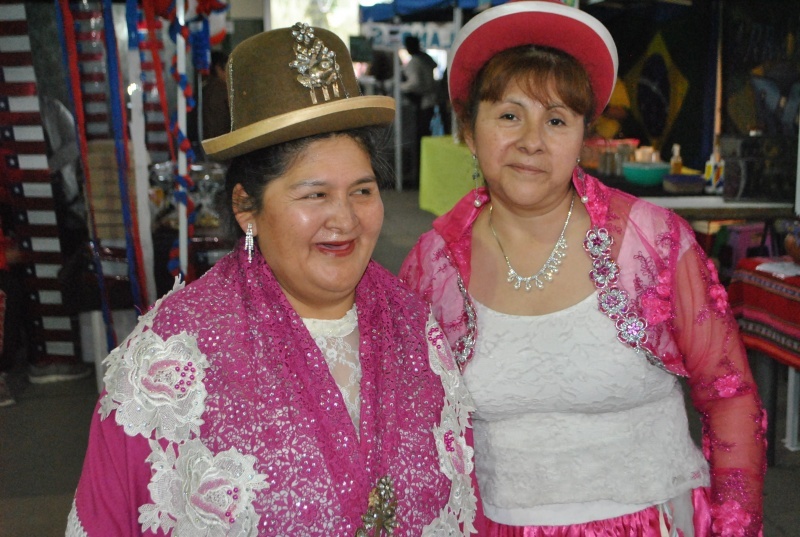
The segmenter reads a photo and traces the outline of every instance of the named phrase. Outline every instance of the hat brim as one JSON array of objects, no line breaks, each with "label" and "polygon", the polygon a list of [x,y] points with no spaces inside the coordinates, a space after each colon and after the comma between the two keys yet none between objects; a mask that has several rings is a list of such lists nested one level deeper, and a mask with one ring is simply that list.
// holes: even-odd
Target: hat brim
[{"label": "hat brim", "polygon": [[596,101],[595,114],[599,115],[609,101],[616,79],[618,64],[617,48],[610,33],[596,18],[578,9],[554,2],[521,1],[503,4],[487,10],[472,18],[458,33],[452,48],[453,52],[448,66],[449,88],[451,100],[455,105],[466,102],[470,86],[480,70],[495,54],[514,47],[526,45],[546,46],[560,50],[574,57],[587,71]]},{"label": "hat brim", "polygon": [[208,157],[215,160],[228,160],[234,157],[272,145],[313,135],[369,126],[387,125],[393,122],[395,111],[395,101],[389,96],[358,96],[324,103],[259,121],[220,136],[202,141],[203,149]]}]

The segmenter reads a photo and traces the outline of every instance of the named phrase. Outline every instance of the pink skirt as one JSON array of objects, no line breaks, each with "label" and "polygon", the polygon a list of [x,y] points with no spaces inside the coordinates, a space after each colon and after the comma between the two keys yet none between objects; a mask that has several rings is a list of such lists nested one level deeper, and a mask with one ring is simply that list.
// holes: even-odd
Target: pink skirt
[{"label": "pink skirt", "polygon": [[638,512],[609,519],[565,526],[509,526],[497,523],[487,519],[487,532],[486,537],[661,537],[660,514],[656,507],[650,507]]},{"label": "pink skirt", "polygon": [[[509,526],[485,519],[485,531],[480,532],[481,537],[658,537],[676,535],[683,537],[684,533],[681,529],[672,527],[672,520],[655,505],[641,511],[613,518],[577,524],[561,526]],[[692,491],[694,537],[707,537],[711,519],[708,513],[709,504],[706,490],[701,488]]]}]

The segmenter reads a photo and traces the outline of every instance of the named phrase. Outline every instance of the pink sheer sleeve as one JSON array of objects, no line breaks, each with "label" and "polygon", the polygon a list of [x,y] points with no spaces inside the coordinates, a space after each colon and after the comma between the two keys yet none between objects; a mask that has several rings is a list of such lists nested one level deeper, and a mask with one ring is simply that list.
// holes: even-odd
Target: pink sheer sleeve
[{"label": "pink sheer sleeve", "polygon": [[423,291],[420,288],[422,276],[422,268],[423,270],[421,255],[421,247],[420,242],[417,242],[404,260],[398,273],[398,277],[408,285],[413,290],[419,294]]},{"label": "pink sheer sleeve", "polygon": [[757,537],[762,530],[762,495],[763,479],[766,468],[765,451],[766,420],[735,320],[732,315],[725,290],[719,282],[716,269],[694,241],[679,260],[674,281],[676,339],[684,355],[692,400],[701,417],[703,428],[703,451],[710,464],[711,482],[711,536]]}]

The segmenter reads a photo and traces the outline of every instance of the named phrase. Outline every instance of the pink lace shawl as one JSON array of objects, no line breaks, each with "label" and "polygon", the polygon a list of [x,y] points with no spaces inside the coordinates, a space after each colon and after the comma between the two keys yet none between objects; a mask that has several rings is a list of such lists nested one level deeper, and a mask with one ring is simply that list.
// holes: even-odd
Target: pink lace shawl
[{"label": "pink lace shawl", "polygon": [[[695,240],[691,227],[676,214],[606,186],[577,167],[572,180],[579,196],[584,196],[593,227],[586,236],[592,238],[606,230],[612,241],[605,256],[589,254],[599,263],[590,278],[617,267],[616,286],[627,295],[629,312],[646,323],[639,341],[641,354],[659,366],[687,378],[693,403],[703,422],[703,451],[711,466],[711,509],[706,521],[698,526],[698,535],[757,536],[763,524],[761,496],[765,469],[765,435],[766,421],[724,288],[719,282],[715,268]],[[469,363],[477,336],[474,310],[466,291],[470,281],[471,225],[486,205],[474,207],[475,193],[470,192],[452,210],[435,221],[432,230],[421,236],[400,269],[400,277],[432,304],[434,313],[463,369]],[[476,194],[486,203],[490,198],[484,188]]]},{"label": "pink lace shawl", "polygon": [[[450,495],[450,480],[442,473],[433,431],[440,423],[445,395],[442,382],[430,366],[426,330],[430,307],[383,268],[371,261],[356,291],[362,372],[360,436],[356,432],[327,364],[299,316],[294,312],[261,255],[249,263],[240,243],[236,251],[219,261],[202,279],[167,296],[155,311],[144,316],[126,357],[151,331],[170,345],[196,346],[194,363],[185,359],[179,365],[205,367],[202,378],[204,409],[189,425],[199,438],[182,443],[180,449],[243,454],[231,458],[251,465],[253,511],[258,535],[354,535],[367,510],[369,493],[382,476],[391,476],[398,504],[396,535],[415,537],[440,514]],[[151,469],[154,475],[163,471],[162,458],[171,469],[169,436],[187,438],[188,431],[168,433],[174,421],[140,427],[141,434],[131,434],[112,419],[100,419],[96,413],[84,472],[76,496],[77,513],[85,529],[107,528],[98,534],[139,535],[136,512],[154,493],[167,498],[169,492],[148,487]],[[104,396],[99,407],[109,409],[124,410]],[[125,417],[139,410],[127,405]],[[165,352],[165,359],[174,360],[175,353]],[[255,535],[242,529],[240,534]]]}]

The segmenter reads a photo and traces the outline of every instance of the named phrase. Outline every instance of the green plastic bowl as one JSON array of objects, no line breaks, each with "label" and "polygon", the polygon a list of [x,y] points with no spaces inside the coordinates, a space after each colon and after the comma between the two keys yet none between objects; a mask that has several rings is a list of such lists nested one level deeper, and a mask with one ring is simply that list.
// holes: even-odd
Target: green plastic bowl
[{"label": "green plastic bowl", "polygon": [[623,162],[623,176],[628,182],[642,186],[652,186],[661,185],[664,177],[670,171],[670,164],[662,162]]}]

